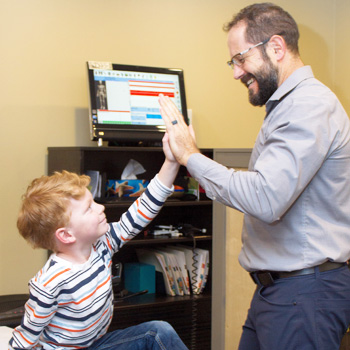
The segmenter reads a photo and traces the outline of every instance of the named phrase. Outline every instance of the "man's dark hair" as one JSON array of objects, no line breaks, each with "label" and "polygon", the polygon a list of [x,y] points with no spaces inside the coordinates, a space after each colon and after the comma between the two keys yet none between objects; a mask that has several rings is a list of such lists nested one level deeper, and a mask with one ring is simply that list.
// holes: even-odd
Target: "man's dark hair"
[{"label": "man's dark hair", "polygon": [[227,32],[240,22],[246,23],[246,40],[254,44],[258,43],[267,39],[276,34],[283,37],[289,50],[294,53],[299,54],[298,44],[299,36],[299,32],[297,24],[290,14],[277,5],[270,3],[259,3],[250,5],[242,9],[239,13],[235,15],[231,21],[224,25],[224,30]]}]

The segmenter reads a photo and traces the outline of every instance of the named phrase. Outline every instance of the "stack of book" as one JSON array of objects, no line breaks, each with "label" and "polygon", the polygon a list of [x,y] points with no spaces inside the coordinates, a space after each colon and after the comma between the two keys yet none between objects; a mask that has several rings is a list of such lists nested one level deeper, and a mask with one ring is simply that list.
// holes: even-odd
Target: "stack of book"
[{"label": "stack of book", "polygon": [[147,264],[154,265],[157,272],[162,274],[166,293],[171,296],[180,295],[200,294],[204,289],[207,281],[209,270],[209,252],[210,251],[198,248],[192,249],[191,247],[180,245],[176,245],[172,246],[162,247],[158,249],[136,249],[139,262]]}]

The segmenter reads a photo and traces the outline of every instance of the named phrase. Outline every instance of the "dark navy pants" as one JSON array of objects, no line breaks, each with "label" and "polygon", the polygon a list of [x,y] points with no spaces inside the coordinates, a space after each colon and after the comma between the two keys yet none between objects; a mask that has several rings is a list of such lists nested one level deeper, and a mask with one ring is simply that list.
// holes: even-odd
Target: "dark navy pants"
[{"label": "dark navy pants", "polygon": [[247,319],[244,325],[239,350],[339,350],[342,338],[350,323],[350,272],[347,266],[333,270],[320,273],[317,268],[315,273],[310,275],[278,279],[273,285],[266,287],[257,287],[252,300]]}]

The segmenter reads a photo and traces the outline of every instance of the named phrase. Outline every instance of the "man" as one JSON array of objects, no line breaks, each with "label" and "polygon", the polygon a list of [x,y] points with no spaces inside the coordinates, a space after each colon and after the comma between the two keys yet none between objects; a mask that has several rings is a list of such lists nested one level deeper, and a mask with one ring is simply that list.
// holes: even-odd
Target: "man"
[{"label": "man", "polygon": [[350,272],[346,263],[350,256],[350,126],[348,117],[334,94],[326,87],[314,78],[311,68],[304,65],[299,55],[298,46],[299,33],[296,23],[290,15],[281,8],[270,3],[252,4],[241,10],[226,27],[228,34],[228,45],[231,59],[228,63],[234,70],[234,78],[245,84],[249,92],[249,103],[258,106],[265,105],[266,115],[252,153],[248,171],[241,172],[226,168],[200,154],[194,140],[193,129],[187,127],[177,109],[168,97],[160,96],[161,111],[168,132],[173,153],[179,162],[186,167],[205,189],[208,196],[245,213],[242,235],[242,249],[239,256],[239,262],[251,275],[257,285],[243,330],[239,350],[334,350],[339,348],[342,337],[350,322]]}]

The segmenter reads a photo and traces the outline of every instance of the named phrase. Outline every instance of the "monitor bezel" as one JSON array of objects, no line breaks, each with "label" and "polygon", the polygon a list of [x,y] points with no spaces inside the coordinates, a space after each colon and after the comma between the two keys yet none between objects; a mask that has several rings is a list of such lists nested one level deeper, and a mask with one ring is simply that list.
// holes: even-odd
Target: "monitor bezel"
[{"label": "monitor bezel", "polygon": [[169,74],[178,76],[180,89],[180,93],[182,113],[185,121],[188,125],[188,120],[187,107],[183,69],[179,68],[171,68],[147,66],[125,64],[104,62],[87,61],[88,76],[89,98],[89,113],[90,137],[92,141],[99,141],[99,145],[103,141],[108,141],[122,144],[126,144],[130,143],[131,145],[140,144],[158,145],[162,140],[165,130],[165,126],[137,125],[107,124],[96,123],[93,118],[93,111],[97,109],[97,103],[95,91],[94,69],[107,69],[123,71],[141,72],[152,73]]}]

